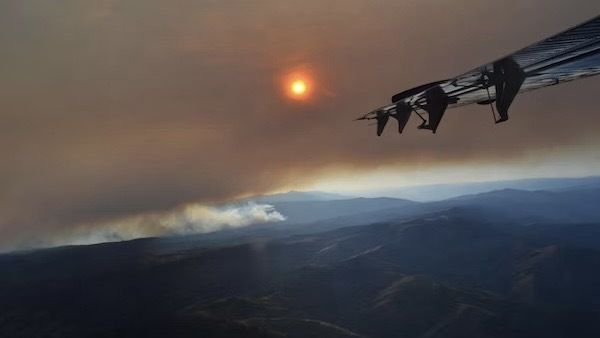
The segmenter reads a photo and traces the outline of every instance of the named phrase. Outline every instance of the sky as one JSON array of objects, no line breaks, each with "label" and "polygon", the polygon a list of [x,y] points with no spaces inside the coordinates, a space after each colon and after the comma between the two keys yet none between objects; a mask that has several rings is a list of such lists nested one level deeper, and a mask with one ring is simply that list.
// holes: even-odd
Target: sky
[{"label": "sky", "polygon": [[[417,85],[457,75],[598,15],[600,3],[586,0],[483,1],[479,0],[362,1],[358,0],[251,1],[131,0],[62,1],[10,0],[0,2],[0,220],[0,249],[80,231],[103,229],[117,220],[134,220],[137,229],[147,226],[139,219],[161,219],[174,212],[186,213],[190,205],[201,209],[242,196],[289,189],[318,188],[341,191],[364,190],[376,185],[403,185],[526,177],[595,175],[600,172],[600,120],[596,99],[600,78],[591,78],[518,96],[511,109],[511,121],[494,126],[488,108],[473,106],[448,111],[436,135],[415,129],[418,120],[411,121],[401,137],[391,129],[378,139],[373,128],[352,119],[387,102],[392,94]],[[301,100],[289,98],[284,84],[297,73],[307,79],[311,94]],[[265,206],[257,214],[278,220],[279,216]]]}]

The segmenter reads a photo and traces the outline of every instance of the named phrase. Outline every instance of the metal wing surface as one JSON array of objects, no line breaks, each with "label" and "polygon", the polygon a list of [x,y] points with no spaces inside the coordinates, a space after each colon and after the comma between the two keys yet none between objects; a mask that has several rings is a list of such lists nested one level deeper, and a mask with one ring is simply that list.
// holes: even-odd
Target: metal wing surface
[{"label": "metal wing surface", "polygon": [[358,119],[376,119],[378,123],[378,135],[380,135],[389,117],[395,118],[399,124],[399,132],[402,132],[411,114],[416,113],[423,121],[419,128],[428,129],[435,133],[446,109],[474,103],[485,105],[491,105],[497,122],[507,121],[508,117],[508,109],[517,94],[578,79],[600,74],[600,16],[591,20],[493,62],[483,65],[454,78],[429,83],[398,93],[391,98],[392,104],[381,107],[364,115]]}]

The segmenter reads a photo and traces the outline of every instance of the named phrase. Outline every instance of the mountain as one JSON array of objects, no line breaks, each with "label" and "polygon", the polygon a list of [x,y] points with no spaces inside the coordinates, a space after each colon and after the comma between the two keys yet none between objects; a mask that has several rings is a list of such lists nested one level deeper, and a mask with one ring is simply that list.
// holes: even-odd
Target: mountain
[{"label": "mountain", "polygon": [[502,213],[510,217],[549,222],[587,222],[600,220],[600,211],[597,207],[597,203],[600,199],[600,188],[587,188],[555,191],[527,191],[507,189],[474,195],[463,196],[446,201],[448,205],[472,205]]},{"label": "mountain", "polygon": [[[478,214],[494,224],[513,224],[513,231],[524,231],[524,226],[545,224],[548,232],[555,232],[554,237],[570,238],[574,243],[582,243],[587,241],[589,246],[595,247],[596,243],[583,233],[593,234],[594,228],[589,223],[600,222],[600,210],[597,206],[597,202],[600,198],[600,189],[584,188],[580,189],[549,191],[527,191],[508,189],[459,197],[442,201],[430,202],[415,202],[401,199],[383,198],[359,198],[329,201],[306,201],[274,203],[275,208],[288,218],[283,222],[257,224],[246,227],[224,230],[207,234],[163,238],[160,242],[160,250],[170,252],[210,246],[230,245],[252,241],[263,241],[298,234],[307,234],[373,223],[407,221],[428,214],[446,211],[456,208],[467,209],[474,215]],[[586,232],[570,232],[568,228],[573,224]]]},{"label": "mountain", "polygon": [[[327,230],[283,235],[257,240],[251,237],[234,245],[201,245],[182,247],[172,238],[159,238],[86,246],[58,248],[0,256],[0,336],[14,337],[49,336],[73,337],[124,336],[223,337],[303,337],[317,335],[323,337],[508,337],[532,337],[597,336],[600,332],[600,298],[598,266],[600,262],[600,238],[596,229],[600,224],[522,224],[509,218],[498,220],[497,215],[481,208],[465,206],[427,213],[404,220],[400,219],[356,226],[343,226]],[[581,228],[587,233],[587,240],[581,240],[576,234]],[[458,200],[488,200],[481,197]]]},{"label": "mountain", "polygon": [[590,176],[592,177],[568,178],[540,178],[498,181],[484,182],[472,182],[453,184],[441,184],[412,186],[397,188],[378,190],[370,192],[368,196],[387,196],[397,198],[408,199],[418,201],[438,201],[442,200],[470,194],[476,194],[498,190],[508,189],[532,191],[541,190],[551,191],[587,188],[600,188],[600,176]]},{"label": "mountain", "polygon": [[349,196],[333,193],[317,191],[288,191],[290,192],[250,197],[243,200],[246,201],[253,201],[259,203],[265,203],[269,204],[287,202],[321,201],[339,200],[344,199],[349,199]]},{"label": "mountain", "polygon": [[464,208],[476,209],[498,221],[509,221],[523,224],[546,223],[577,223],[596,222],[600,221],[600,208],[597,208],[597,201],[600,201],[600,188],[586,187],[553,191],[533,191],[506,189],[477,194],[462,196],[441,201],[414,203],[392,208],[382,208],[348,216],[341,216],[336,219],[328,220],[324,219],[320,220],[321,224],[335,224],[358,225],[371,222],[407,219],[426,213],[446,210],[459,207]]},{"label": "mountain", "polygon": [[400,199],[388,198],[354,198],[350,199],[319,201],[274,202],[270,203],[281,213],[287,218],[285,223],[306,223],[329,219],[344,216],[351,217],[358,214],[393,208],[394,209],[400,209],[418,204],[418,202]]}]

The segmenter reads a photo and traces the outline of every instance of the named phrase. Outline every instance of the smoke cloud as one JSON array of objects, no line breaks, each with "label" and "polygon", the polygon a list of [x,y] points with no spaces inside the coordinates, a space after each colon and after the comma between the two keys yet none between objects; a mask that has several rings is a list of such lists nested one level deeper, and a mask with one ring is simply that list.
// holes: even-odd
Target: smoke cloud
[{"label": "smoke cloud", "polygon": [[99,224],[85,225],[69,229],[63,233],[56,233],[43,238],[32,238],[26,239],[21,243],[16,243],[16,248],[41,247],[49,247],[61,245],[79,245],[128,240],[147,237],[209,233],[220,230],[243,227],[253,224],[285,221],[286,218],[271,205],[249,202],[244,204],[235,204],[216,207],[197,204],[192,204],[167,212],[138,215]]},{"label": "smoke cloud", "polygon": [[[579,23],[600,12],[600,2],[585,0],[482,1],[478,0],[384,0],[380,1],[346,0],[263,1],[115,0],[78,1],[0,0],[0,211],[0,247],[11,247],[30,238],[45,239],[66,236],[85,225],[84,229],[101,228],[117,220],[140,217],[133,233],[154,233],[209,229],[212,224],[238,224],[227,211],[198,208],[185,212],[183,204],[215,205],[243,196],[310,184],[327,173],[353,173],[388,167],[399,172],[422,168],[436,168],[460,164],[474,167],[560,152],[563,147],[595,146],[600,142],[597,94],[600,76],[518,96],[511,109],[511,121],[495,127],[487,107],[475,106],[448,111],[436,135],[416,130],[419,121],[412,119],[401,137],[391,124],[382,137],[376,138],[374,128],[351,120],[361,114],[387,102],[393,93],[429,82],[454,76]],[[310,100],[292,101],[282,94],[281,77],[295,70],[309,70],[315,86]],[[213,221],[190,222],[196,212]],[[178,208],[177,215],[154,217]],[[126,239],[124,227],[117,233]]]}]

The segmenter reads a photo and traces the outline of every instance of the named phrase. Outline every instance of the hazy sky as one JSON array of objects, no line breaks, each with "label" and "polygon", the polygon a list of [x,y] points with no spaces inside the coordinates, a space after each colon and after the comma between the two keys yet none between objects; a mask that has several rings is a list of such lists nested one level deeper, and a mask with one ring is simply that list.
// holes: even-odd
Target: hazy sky
[{"label": "hazy sky", "polygon": [[[0,246],[114,218],[164,211],[188,203],[206,204],[252,193],[313,186],[361,189],[378,180],[380,172],[391,185],[475,179],[592,174],[600,170],[600,132],[597,96],[600,78],[593,78],[529,93],[515,99],[509,123],[494,125],[487,107],[475,106],[448,111],[436,135],[414,129],[418,121],[413,120],[400,138],[392,126],[383,137],[376,138],[374,129],[351,119],[388,101],[390,96],[400,90],[458,74],[600,14],[600,2],[552,0],[506,1],[456,0],[383,1],[359,0],[250,1],[132,0],[58,1],[8,0],[0,4]],[[311,76],[314,86],[310,100],[295,101],[283,96],[281,79],[295,70]]]}]

